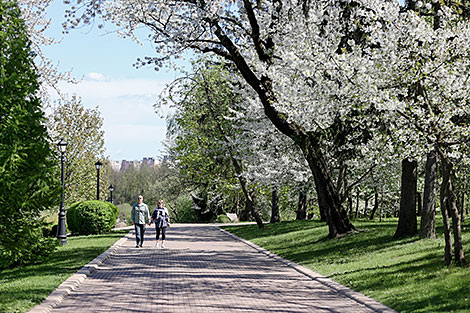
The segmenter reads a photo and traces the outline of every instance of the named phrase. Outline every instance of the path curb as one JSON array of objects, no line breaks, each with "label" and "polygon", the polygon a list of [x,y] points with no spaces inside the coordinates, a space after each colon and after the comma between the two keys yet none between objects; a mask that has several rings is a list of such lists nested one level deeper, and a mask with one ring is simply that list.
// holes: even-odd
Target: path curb
[{"label": "path curb", "polygon": [[249,241],[244,239],[217,226],[214,226],[219,230],[235,239],[240,241],[271,258],[272,258],[292,268],[298,272],[320,283],[353,300],[379,313],[398,313],[398,312],[364,295],[338,283],[325,276],[323,276],[311,270],[304,266],[292,261],[286,259]]},{"label": "path curb", "polygon": [[97,268],[113,255],[120,246],[129,239],[133,231],[131,230],[128,234],[123,237],[113,244],[110,248],[81,268],[78,272],[74,274],[57,287],[45,300],[31,309],[28,313],[48,313],[62,301],[64,297],[74,290]]}]

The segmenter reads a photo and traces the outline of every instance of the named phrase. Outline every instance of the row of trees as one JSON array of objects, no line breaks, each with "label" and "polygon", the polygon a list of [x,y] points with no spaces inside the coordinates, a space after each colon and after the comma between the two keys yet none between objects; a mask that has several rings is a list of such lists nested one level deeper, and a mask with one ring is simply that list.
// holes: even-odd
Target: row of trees
[{"label": "row of trees", "polygon": [[[468,110],[469,26],[467,5],[460,1],[409,1],[403,6],[397,1],[368,0],[304,1],[277,0],[267,1],[161,1],[157,2],[121,0],[107,1],[105,6],[98,0],[72,2],[67,26],[72,28],[100,16],[121,26],[124,34],[138,39],[136,30],[143,26],[153,32],[152,40],[160,55],[142,60],[142,65],[154,64],[157,68],[188,50],[218,56],[228,65],[236,92],[242,99],[243,111],[251,120],[263,115],[262,127],[255,123],[241,123],[255,133],[271,128],[272,137],[281,138],[275,132],[281,133],[291,140],[302,157],[293,155],[297,162],[306,162],[315,187],[319,209],[329,228],[329,238],[354,230],[344,207],[344,200],[350,198],[351,186],[379,166],[402,160],[400,217],[396,237],[416,233],[415,205],[417,160],[427,155],[427,175],[422,220],[433,220],[435,200],[432,187],[436,185],[435,162],[439,162],[442,179],[440,190],[440,205],[445,227],[446,247],[446,264],[450,265],[452,254],[450,219],[453,227],[455,260],[457,264],[465,264],[455,190],[455,175],[457,167],[466,165],[469,130]],[[237,154],[250,147],[231,143],[230,132],[222,128],[219,139],[230,147],[224,162],[231,161],[247,203],[252,202],[249,188],[237,168],[241,164]],[[216,100],[206,99],[207,111]],[[235,146],[242,150],[229,151]],[[256,219],[256,210],[250,210]]]},{"label": "row of trees", "polygon": [[[52,106],[46,90],[50,87],[57,88],[57,83],[61,80],[70,80],[70,73],[60,73],[44,55],[41,50],[42,45],[52,44],[55,40],[45,37],[44,32],[48,26],[48,21],[44,19],[45,10],[51,1],[47,0],[35,1],[25,0],[18,3],[14,1],[0,1],[0,8],[0,221],[0,268],[14,266],[39,261],[55,249],[57,242],[48,236],[51,227],[45,221],[45,216],[51,211],[57,212],[61,194],[60,175],[60,155],[55,143],[64,138],[68,143],[66,158],[66,176],[67,184],[66,203],[70,204],[76,201],[94,198],[95,175],[94,162],[103,155],[104,149],[102,126],[102,120],[97,110],[89,110],[84,108],[76,97]],[[44,113],[47,107],[52,112],[49,117]]]}]

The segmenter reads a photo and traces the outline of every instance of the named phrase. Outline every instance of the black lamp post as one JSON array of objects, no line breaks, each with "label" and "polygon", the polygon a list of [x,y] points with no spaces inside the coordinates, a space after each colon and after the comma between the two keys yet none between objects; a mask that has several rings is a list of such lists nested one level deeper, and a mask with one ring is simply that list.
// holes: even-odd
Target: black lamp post
[{"label": "black lamp post", "polygon": [[114,186],[111,184],[108,188],[110,192],[110,203],[113,203],[113,196]]},{"label": "black lamp post", "polygon": [[60,244],[63,245],[67,244],[66,233],[66,224],[65,220],[66,214],[65,215],[64,196],[65,185],[64,180],[64,157],[67,145],[67,144],[62,138],[57,144],[59,148],[61,155],[61,174],[62,192],[62,196],[59,214],[58,226],[57,231],[57,238],[60,239]]},{"label": "black lamp post", "polygon": [[103,165],[101,161],[97,161],[95,164],[95,166],[97,170],[97,200],[99,200],[99,175],[101,166]]}]

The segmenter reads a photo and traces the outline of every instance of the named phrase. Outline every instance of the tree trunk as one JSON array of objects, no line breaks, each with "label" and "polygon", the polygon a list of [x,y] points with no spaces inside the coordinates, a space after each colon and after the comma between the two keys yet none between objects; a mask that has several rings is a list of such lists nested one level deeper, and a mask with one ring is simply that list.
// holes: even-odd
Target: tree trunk
[{"label": "tree trunk", "polygon": [[437,156],[435,150],[429,152],[427,156],[425,180],[423,200],[423,204],[421,221],[420,228],[420,238],[429,238],[436,239],[435,228],[436,200],[437,185],[438,181],[437,178]]},{"label": "tree trunk", "polygon": [[296,216],[296,220],[306,220],[307,218],[307,194],[306,190],[301,190],[300,189],[299,194],[297,209]]},{"label": "tree trunk", "polygon": [[418,207],[417,216],[421,216],[422,214],[423,198],[423,193],[419,192],[417,192],[417,203]]},{"label": "tree trunk", "polygon": [[313,139],[303,145],[306,158],[313,175],[319,199],[319,204],[323,204],[325,207],[327,218],[327,222],[329,229],[328,238],[334,238],[341,234],[344,234],[355,230],[355,228],[348,219],[346,211],[340,202],[339,195],[335,188],[322,153],[317,146],[313,144]]},{"label": "tree trunk", "polygon": [[456,265],[461,266],[467,265],[466,264],[464,253],[461,232],[461,227],[457,205],[457,202],[452,183],[452,176],[453,164],[444,158],[442,158],[442,174],[443,178],[441,188],[441,211],[446,211],[446,216],[443,214],[446,237],[445,257],[446,265],[450,267],[451,259],[449,260],[449,253],[451,258],[451,245],[450,232],[449,217],[452,217],[452,226],[454,234],[454,256]]},{"label": "tree trunk", "polygon": [[410,161],[407,159],[402,160],[401,192],[399,219],[397,229],[394,235],[394,238],[398,238],[406,236],[412,236],[417,234],[416,200],[417,178],[417,161]]},{"label": "tree trunk", "polygon": [[459,211],[460,215],[461,223],[463,223],[465,219],[465,195],[466,183],[464,182],[461,192],[459,193],[460,203],[459,207],[460,207]]},{"label": "tree trunk", "polygon": [[[372,198],[367,196],[366,197],[364,207],[363,216],[367,216],[368,215],[367,211],[368,212],[369,199]],[[357,215],[356,216],[357,218]]]},{"label": "tree trunk", "polygon": [[351,216],[351,213],[353,209],[353,200],[351,196],[349,195],[347,198],[347,212],[349,212],[349,216]]},{"label": "tree trunk", "polygon": [[[360,198],[360,191],[358,187],[356,197],[356,204],[355,217],[357,217],[359,208]],[[351,217],[353,216],[353,212],[351,212]]]},{"label": "tree trunk", "polygon": [[369,218],[371,220],[373,220],[376,212],[379,206],[379,196],[376,186],[374,189],[374,205],[373,209]]},{"label": "tree trunk", "polygon": [[270,223],[275,223],[280,222],[279,202],[279,200],[278,187],[274,186],[272,190],[272,212],[271,216]]}]

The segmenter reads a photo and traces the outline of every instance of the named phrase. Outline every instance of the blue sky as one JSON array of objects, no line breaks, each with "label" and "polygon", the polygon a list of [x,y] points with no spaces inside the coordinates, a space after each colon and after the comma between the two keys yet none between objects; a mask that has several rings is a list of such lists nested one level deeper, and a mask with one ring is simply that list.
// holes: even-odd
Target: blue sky
[{"label": "blue sky", "polygon": [[61,90],[71,95],[76,94],[82,98],[82,102],[86,108],[98,108],[104,120],[106,154],[112,160],[138,160],[144,157],[158,157],[162,155],[163,147],[161,142],[165,139],[166,131],[166,120],[154,112],[153,104],[163,88],[176,77],[176,73],[164,70],[156,71],[151,67],[136,69],[133,65],[138,57],[151,56],[156,54],[149,44],[141,46],[129,39],[119,38],[116,33],[112,32],[113,26],[109,23],[102,29],[88,27],[70,31],[67,35],[62,34],[62,24],[64,20],[64,11],[66,7],[61,0],[55,0],[47,11],[48,17],[52,20],[50,28],[46,34],[57,39],[61,39],[61,43],[43,48],[43,52],[63,71],[72,71],[73,76],[83,81],[78,85],[62,83],[59,85]]}]

